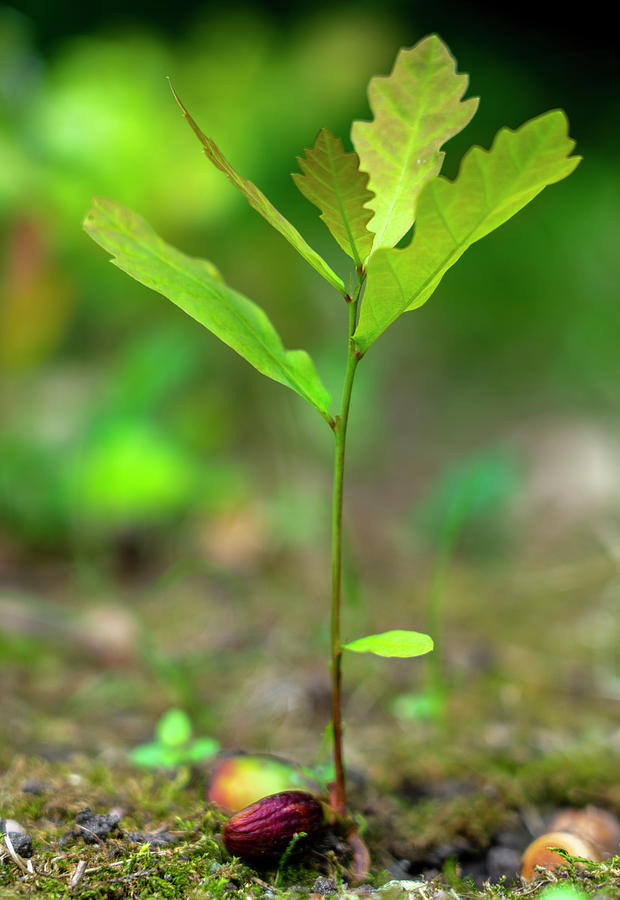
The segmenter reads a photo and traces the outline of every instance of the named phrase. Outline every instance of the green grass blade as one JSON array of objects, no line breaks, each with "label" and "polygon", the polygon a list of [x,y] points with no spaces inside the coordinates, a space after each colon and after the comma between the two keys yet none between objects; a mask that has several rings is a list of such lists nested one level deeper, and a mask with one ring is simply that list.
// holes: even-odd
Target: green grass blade
[{"label": "green grass blade", "polygon": [[228,179],[244,196],[250,205],[265,218],[267,222],[281,234],[314,269],[345,297],[346,293],[344,283],[315,250],[309,245],[298,231],[273,205],[257,186],[237,173],[221,152],[213,140],[204,134],[187,110],[171,85],[175,98],[189,124],[201,143],[205,154],[214,166],[225,174]]},{"label": "green grass blade", "polygon": [[342,142],[326,129],[321,129],[312,150],[305,150],[305,157],[299,157],[298,162],[303,174],[292,174],[293,180],[303,195],[321,210],[321,217],[340,246],[360,267],[370,252],[373,241],[373,235],[366,226],[374,213],[365,206],[374,196],[368,188],[368,175],[360,171],[358,154],[345,152]]},{"label": "green grass blade", "polygon": [[363,637],[343,645],[343,649],[359,653],[371,653],[385,657],[412,658],[432,651],[434,646],[432,639],[428,635],[414,631],[404,630],[393,630]]},{"label": "green grass blade", "polygon": [[437,35],[429,35],[412,48],[400,50],[391,75],[371,78],[368,95],[374,118],[371,122],[359,121],[353,123],[351,135],[353,144],[361,160],[361,168],[370,174],[369,187],[376,195],[369,205],[375,214],[368,227],[375,235],[373,247],[393,247],[410,229],[414,221],[417,197],[426,182],[440,171],[444,155],[440,150],[442,145],[466,126],[474,115],[478,104],[477,98],[461,100],[468,86],[468,75],[456,73],[456,64],[448,49]]},{"label": "green grass blade", "polygon": [[317,409],[331,425],[332,421],[328,411],[330,398],[308,354],[301,350],[287,351],[265,312],[251,301],[225,284],[214,266],[206,261],[187,256],[162,240],[145,220],[122,206],[104,198],[95,198],[93,208],[86,217],[84,227],[88,234],[113,256],[113,263],[146,286],[164,295],[243,357],[261,373],[295,391]]},{"label": "green grass blade", "polygon": [[401,313],[418,308],[431,296],[445,273],[471,245],[501,225],[526,205],[547,186],[568,176],[579,163],[581,157],[569,156],[575,144],[568,136],[568,122],[562,110],[553,110],[529,121],[515,131],[505,128],[499,131],[489,152],[475,146],[464,156],[458,176],[453,182],[439,175],[429,182],[419,197],[415,230],[412,242],[403,249],[380,249],[372,256],[368,266],[366,290],[354,339],[359,349],[363,353]]}]

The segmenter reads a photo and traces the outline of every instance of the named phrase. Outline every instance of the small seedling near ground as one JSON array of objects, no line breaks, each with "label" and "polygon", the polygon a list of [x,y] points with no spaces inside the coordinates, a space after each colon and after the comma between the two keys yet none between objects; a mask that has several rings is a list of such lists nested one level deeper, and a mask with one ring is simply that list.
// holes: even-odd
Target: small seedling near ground
[{"label": "small seedling near ground", "polygon": [[[479,103],[476,98],[463,99],[468,81],[441,40],[432,34],[410,49],[401,49],[391,75],[372,79],[368,88],[373,120],[354,122],[351,135],[354,152],[346,151],[340,139],[324,128],[299,160],[300,172],[292,176],[301,193],[320,209],[321,218],[350,261],[344,278],[337,274],[254,184],[238,174],[211,137],[206,137],[175,93],[179,105],[209,160],[324,279],[342,304],[344,369],[341,405],[334,414],[328,393],[310,356],[303,350],[288,350],[262,308],[229,286],[213,263],[187,256],[168,244],[140,217],[111,200],[97,199],[84,224],[88,233],[113,256],[113,263],[147,286],[163,294],[251,363],[259,372],[293,390],[317,411],[334,435],[335,451],[332,511],[331,652],[333,751],[335,778],[330,800],[338,815],[346,814],[345,768],[342,751],[341,685],[343,652],[370,652],[381,656],[414,657],[432,650],[432,638],[411,630],[392,630],[343,643],[341,636],[342,516],[346,437],[356,371],[377,339],[404,313],[421,307],[436,289],[444,275],[469,247],[508,220],[547,186],[571,174],[580,159],[570,155],[575,143],[568,137],[566,115],[558,109],[538,116],[515,130],[501,128],[489,151],[475,146],[468,151],[453,182],[440,175],[444,154],[440,147],[469,123]],[[399,244],[411,231],[414,235],[404,247]],[[297,302],[297,291],[291,287],[292,302]]]},{"label": "small seedling near ground", "polygon": [[172,708],[165,712],[157,723],[155,733],[155,741],[138,746],[129,753],[130,761],[141,767],[151,769],[175,769],[181,766],[194,765],[212,758],[219,751],[219,743],[213,738],[207,736],[194,738],[192,724],[186,713],[179,709]]}]

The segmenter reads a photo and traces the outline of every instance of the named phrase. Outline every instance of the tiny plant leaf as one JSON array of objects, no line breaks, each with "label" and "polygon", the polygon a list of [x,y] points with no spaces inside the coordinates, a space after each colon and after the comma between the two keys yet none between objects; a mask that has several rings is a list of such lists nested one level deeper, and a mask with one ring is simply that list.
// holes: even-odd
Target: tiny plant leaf
[{"label": "tiny plant leaf", "polygon": [[175,748],[186,744],[191,738],[193,729],[189,718],[183,710],[174,708],[166,711],[159,720],[156,727],[156,736],[159,743],[165,746]]},{"label": "tiny plant leaf", "polygon": [[448,49],[438,36],[430,35],[413,47],[399,52],[391,75],[371,78],[368,91],[369,101],[374,117],[373,121],[355,121],[350,136],[361,161],[361,168],[370,174],[369,186],[376,196],[368,204],[375,213],[368,227],[375,233],[374,247],[393,247],[409,230],[413,224],[417,196],[426,182],[440,171],[444,156],[440,149],[442,145],[466,126],[474,115],[478,104],[478,98],[461,99],[467,88],[469,76],[456,73],[456,63]]},{"label": "tiny plant leaf", "polygon": [[403,249],[381,249],[374,253],[368,265],[367,284],[355,338],[359,351],[364,352],[401,313],[418,308],[431,296],[445,273],[471,245],[498,227],[520,210],[547,186],[568,176],[579,163],[580,157],[570,155],[575,143],[568,137],[566,115],[560,110],[554,110],[529,121],[515,131],[505,128],[499,131],[490,150],[474,147],[464,156],[458,176],[453,182],[439,175],[429,181],[419,197],[415,232],[411,243]]},{"label": "tiny plant leaf", "polygon": [[185,255],[162,240],[146,221],[121,205],[102,198],[95,198],[93,207],[83,225],[90,236],[113,256],[113,263],[146,286],[164,295],[242,356],[261,373],[295,391],[317,409],[330,424],[329,397],[308,354],[301,350],[287,351],[265,312],[250,300],[226,285],[210,263]]},{"label": "tiny plant leaf", "polygon": [[220,749],[219,741],[206,735],[192,740],[193,729],[190,719],[184,711],[174,708],[166,711],[156,725],[155,734],[156,740],[133,748],[129,753],[129,758],[135,765],[150,769],[174,769],[184,765],[190,765],[201,762],[214,756]]},{"label": "tiny plant leaf", "polygon": [[299,157],[298,162],[303,174],[292,174],[295,183],[303,195],[321,210],[321,217],[340,246],[354,260],[358,269],[371,251],[374,235],[366,228],[373,214],[365,205],[375,196],[368,188],[368,175],[360,171],[358,154],[345,152],[342,142],[326,129],[321,129],[312,150],[306,149],[304,157]]},{"label": "tiny plant leaf", "polygon": [[219,752],[220,744],[216,739],[206,736],[194,739],[185,750],[185,761],[189,763],[198,763],[211,758]]},{"label": "tiny plant leaf", "polygon": [[268,223],[280,233],[317,272],[342,294],[347,294],[342,280],[307,242],[297,230],[273,205],[256,185],[238,174],[221,152],[213,140],[204,134],[186,109],[171,83],[171,88],[177,102],[190,126],[202,144],[205,155],[215,167],[224,173],[229,180],[244,196],[250,205],[265,218]]},{"label": "tiny plant leaf", "polygon": [[176,759],[176,754],[169,748],[163,747],[159,742],[150,742],[131,749],[128,754],[131,762],[140,767],[153,769],[174,767],[177,764]]},{"label": "tiny plant leaf", "polygon": [[343,649],[359,653],[371,653],[384,657],[391,657],[410,658],[425,654],[433,650],[433,642],[429,635],[413,631],[405,630],[392,630],[386,632],[363,637],[343,645]]}]

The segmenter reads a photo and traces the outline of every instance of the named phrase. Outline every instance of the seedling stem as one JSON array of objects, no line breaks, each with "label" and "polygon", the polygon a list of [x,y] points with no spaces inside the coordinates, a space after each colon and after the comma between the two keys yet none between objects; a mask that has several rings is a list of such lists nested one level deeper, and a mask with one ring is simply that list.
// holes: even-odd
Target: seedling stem
[{"label": "seedling stem", "polygon": [[341,676],[342,649],[340,631],[341,588],[342,584],[342,519],[344,472],[347,430],[354,378],[359,360],[354,349],[353,336],[357,322],[357,313],[363,282],[360,276],[355,294],[348,304],[349,322],[347,349],[347,361],[343,389],[341,411],[334,430],[336,441],[332,518],[332,592],[331,615],[331,664],[332,686],[332,711],[335,777],[334,793],[332,799],[334,807],[339,814],[345,815],[346,807],[346,788],[342,749]]}]

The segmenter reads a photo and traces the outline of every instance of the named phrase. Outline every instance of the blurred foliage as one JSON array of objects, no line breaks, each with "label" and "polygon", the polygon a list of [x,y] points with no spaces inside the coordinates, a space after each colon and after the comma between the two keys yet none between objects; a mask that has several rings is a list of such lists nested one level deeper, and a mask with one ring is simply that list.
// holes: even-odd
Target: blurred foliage
[{"label": "blurred foliage", "polygon": [[[167,521],[192,508],[211,512],[240,502],[248,491],[243,462],[227,462],[220,455],[255,426],[245,387],[246,373],[186,321],[139,287],[128,285],[87,245],[79,226],[92,194],[110,194],[139,209],[173,235],[182,231],[193,250],[227,261],[242,288],[248,280],[259,293],[268,291],[294,329],[295,315],[288,307],[289,284],[302,278],[299,294],[316,291],[311,275],[296,275],[294,254],[276,244],[274,271],[266,271],[262,259],[274,252],[252,222],[225,181],[208,167],[179,115],[164,78],[169,74],[237,164],[269,189],[326,118],[334,124],[345,118],[389,40],[389,26],[362,16],[352,31],[361,53],[342,64],[340,47],[350,27],[342,15],[319,18],[283,42],[277,30],[258,15],[240,25],[237,15],[207,17],[178,43],[136,27],[75,38],[63,45],[46,62],[32,49],[28,19],[5,7],[0,18],[2,105],[0,121],[0,224],[4,237],[0,310],[0,404],[4,425],[0,440],[0,524],[22,540],[59,544],[83,539],[85,524],[99,535]],[[292,516],[275,500],[274,514],[285,532]],[[228,248],[234,233],[240,259]],[[299,302],[310,320],[312,304]],[[282,251],[284,274],[276,269]]]},{"label": "blurred foliage", "polygon": [[493,557],[507,543],[511,506],[521,485],[522,467],[515,454],[504,448],[494,448],[460,461],[440,474],[420,503],[416,505],[410,517],[410,528],[432,548],[433,558],[425,599],[424,619],[426,628],[436,644],[436,651],[425,660],[425,678],[423,690],[397,695],[391,703],[392,712],[399,720],[441,722],[446,712],[451,685],[444,669],[443,644],[446,622],[450,617],[448,581],[456,552],[465,550],[479,563]]},{"label": "blurred foliage", "polygon": [[[329,332],[345,328],[345,313],[279,236],[269,230],[203,156],[176,108],[165,80],[168,74],[197,119],[242,173],[256,182],[340,272],[346,258],[334,258],[328,232],[287,175],[323,125],[347,141],[350,120],[368,116],[365,88],[370,75],[388,71],[397,46],[416,42],[429,16],[395,5],[379,11],[366,5],[290,15],[284,23],[258,7],[229,12],[203,10],[169,34],[135,17],[130,25],[115,19],[40,48],[37,20],[8,7],[0,8],[0,433],[0,529],[14,541],[65,547],[143,527],[172,528],[189,516],[212,516],[248,504],[267,468],[272,481],[296,479],[291,495],[271,492],[266,511],[276,543],[306,543],[322,533],[320,494],[291,471],[289,450],[300,460],[327,458],[328,444],[311,414],[273,385],[261,385],[250,370],[159,298],[122,277],[85,238],[79,225],[93,194],[109,195],[147,217],[168,240],[215,261],[230,283],[267,307],[287,345],[294,348],[305,334],[329,389],[336,394],[343,347]],[[378,466],[388,446],[420,433],[430,448],[450,430],[452,460],[464,454],[492,411],[500,430],[512,416],[581,409],[617,415],[620,256],[616,253],[618,168],[608,149],[613,145],[612,91],[602,85],[595,97],[539,60],[535,67],[473,27],[461,31],[457,14],[443,33],[482,99],[480,111],[463,136],[448,145],[446,172],[454,175],[462,149],[474,140],[486,144],[504,120],[513,126],[553,105],[566,105],[584,162],[577,173],[468,255],[446,279],[433,303],[416,313],[364,365],[353,415],[351,442],[353,471]]]},{"label": "blurred foliage", "polygon": [[189,765],[201,763],[215,755],[219,749],[219,743],[212,737],[193,737],[193,728],[190,718],[182,709],[170,708],[162,715],[156,725],[155,732],[155,740],[132,749],[129,754],[129,760],[138,766],[149,769],[174,769]]},{"label": "blurred foliage", "polygon": [[454,549],[463,533],[468,527],[483,526],[485,540],[480,542],[488,549],[491,536],[488,532],[490,528],[497,532],[501,518],[505,516],[510,502],[516,494],[519,487],[520,477],[519,465],[513,454],[503,449],[494,449],[460,461],[443,472],[431,486],[426,496],[413,512],[412,523],[431,545],[438,550],[450,551]]}]

